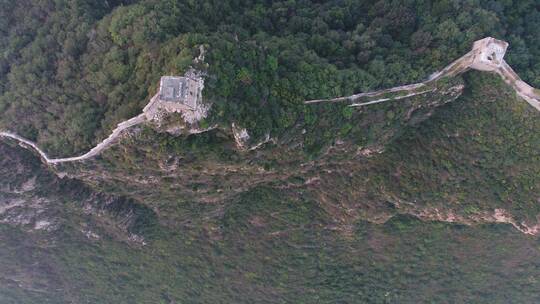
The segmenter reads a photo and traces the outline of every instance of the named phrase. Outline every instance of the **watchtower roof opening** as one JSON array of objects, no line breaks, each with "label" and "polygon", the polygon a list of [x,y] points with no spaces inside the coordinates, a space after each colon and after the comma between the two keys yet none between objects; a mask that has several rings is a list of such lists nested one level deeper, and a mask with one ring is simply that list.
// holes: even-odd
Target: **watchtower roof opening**
[{"label": "watchtower roof opening", "polygon": [[492,71],[498,69],[501,65],[508,46],[507,42],[490,37],[488,37],[474,42],[473,46],[473,50],[476,54],[473,63],[471,67],[479,70],[488,71]]}]

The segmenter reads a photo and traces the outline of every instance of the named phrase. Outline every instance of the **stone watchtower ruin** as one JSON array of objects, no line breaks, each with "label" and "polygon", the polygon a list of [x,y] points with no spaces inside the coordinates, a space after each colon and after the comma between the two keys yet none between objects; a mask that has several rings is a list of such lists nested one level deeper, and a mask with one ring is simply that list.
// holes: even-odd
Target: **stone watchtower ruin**
[{"label": "stone watchtower ruin", "polygon": [[496,71],[502,67],[504,62],[503,58],[505,54],[508,47],[508,43],[507,42],[490,37],[474,42],[472,52],[474,56],[470,65],[471,68],[482,71]]},{"label": "stone watchtower ruin", "polygon": [[183,108],[194,111],[198,106],[201,88],[200,80],[192,77],[164,76],[160,79],[159,99],[162,103],[178,109]]}]

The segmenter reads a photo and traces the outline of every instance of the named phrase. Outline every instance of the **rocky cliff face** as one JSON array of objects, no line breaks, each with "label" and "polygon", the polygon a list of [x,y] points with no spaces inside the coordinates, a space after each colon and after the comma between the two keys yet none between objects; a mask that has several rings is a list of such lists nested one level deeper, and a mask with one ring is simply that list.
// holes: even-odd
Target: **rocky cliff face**
[{"label": "rocky cliff face", "polygon": [[[151,208],[162,222],[172,226],[189,220],[173,211],[177,204],[200,203],[208,206],[208,216],[218,215],[235,197],[260,186],[268,186],[292,196],[307,196],[321,204],[334,228],[349,233],[358,219],[382,223],[397,214],[411,214],[427,220],[440,220],[470,224],[486,222],[502,222],[496,215],[497,209],[508,215],[506,222],[527,233],[533,233],[536,222],[536,211],[521,212],[500,196],[483,195],[476,197],[474,193],[463,194],[459,184],[472,178],[484,187],[498,187],[487,182],[491,173],[474,170],[476,158],[497,157],[494,151],[474,152],[463,156],[472,158],[470,163],[459,162],[457,174],[447,162],[455,162],[469,148],[488,149],[480,146],[488,143],[474,141],[479,137],[499,136],[494,141],[503,145],[513,139],[511,134],[491,134],[504,126],[516,129],[514,120],[523,115],[529,116],[529,124],[518,127],[524,132],[537,128],[533,112],[520,105],[512,92],[493,76],[467,75],[471,88],[466,97],[459,98],[464,92],[464,82],[460,77],[439,82],[432,92],[390,103],[352,109],[341,103],[316,104],[310,107],[316,118],[303,117],[292,128],[253,150],[239,149],[234,129],[218,128],[204,133],[187,136],[175,136],[165,133],[159,133],[149,128],[136,128],[119,144],[96,159],[79,164],[57,166],[58,173],[82,180],[96,189],[131,198]],[[410,140],[422,142],[434,149],[444,149],[450,158],[443,161],[414,144]],[[525,204],[535,204],[533,188],[523,188]],[[479,115],[477,123],[471,113],[479,110],[473,107],[492,107]],[[493,115],[501,120],[491,127],[484,121]],[[533,133],[524,135],[532,145],[538,140]],[[447,110],[438,110],[444,105],[456,100],[457,104]],[[408,155],[414,159],[411,163],[404,163],[402,159]],[[425,162],[431,160],[439,165],[430,168]],[[436,118],[424,123],[437,111],[441,111]],[[428,181],[422,175],[433,177],[437,181]],[[431,183],[439,183],[435,191]],[[537,172],[533,171],[533,184]],[[175,124],[172,116],[169,124]],[[493,149],[503,154],[504,150]],[[496,174],[508,175],[501,171]]]},{"label": "rocky cliff face", "polygon": [[[315,123],[305,116],[285,133],[274,135],[272,140],[246,137],[244,145],[256,147],[251,149],[242,148],[238,143],[234,128],[215,128],[202,133],[187,136],[168,131],[174,129],[175,119],[180,128],[183,124],[183,118],[170,115],[166,119],[168,127],[152,125],[133,129],[121,143],[94,160],[88,160],[83,163],[65,164],[56,167],[58,174],[82,180],[100,190],[110,190],[114,193],[129,196],[153,206],[158,214],[162,208],[167,209],[168,202],[178,200],[217,204],[222,204],[235,196],[260,185],[276,185],[282,189],[312,187],[321,172],[334,172],[328,167],[356,168],[357,163],[380,153],[406,130],[419,124],[430,117],[437,108],[458,98],[463,92],[463,81],[459,78],[437,84],[432,93],[406,99],[398,103],[369,108],[355,109],[340,103],[310,105],[311,116],[317,116]],[[306,181],[305,185],[299,185],[298,180]]]},{"label": "rocky cliff face", "polygon": [[[338,103],[317,105],[289,130],[254,150],[239,149],[231,129],[221,128],[187,136],[176,136],[147,127],[134,127],[117,145],[93,160],[44,167],[36,156],[10,142],[0,144],[0,239],[3,244],[0,254],[0,283],[0,296],[38,302],[43,295],[52,302],[154,301],[157,297],[167,304],[197,296],[209,301],[245,302],[245,295],[275,300],[289,298],[286,290],[293,289],[308,300],[333,295],[318,278],[351,276],[361,278],[370,291],[358,295],[359,284],[337,283],[345,295],[368,302],[389,292],[381,286],[407,286],[402,290],[413,290],[418,281],[402,282],[387,278],[366,277],[364,272],[427,274],[434,287],[446,285],[449,274],[464,286],[456,287],[469,300],[467,290],[493,290],[476,279],[475,267],[484,267],[492,283],[501,271],[522,287],[514,296],[528,301],[536,296],[528,286],[539,252],[535,249],[540,171],[537,152],[540,138],[538,113],[520,100],[496,77],[474,73],[441,84],[430,94],[354,110]],[[415,299],[414,293],[395,292],[397,299]],[[202,286],[220,286],[211,290],[193,286]],[[306,294],[306,285],[318,291]],[[484,223],[501,223],[506,225],[488,226]],[[285,283],[287,289],[275,288]],[[119,294],[118,288],[129,288]]]},{"label": "rocky cliff face", "polygon": [[[84,214],[92,216],[96,221],[96,225],[105,227],[121,240],[143,243],[143,238],[138,233],[137,226],[142,221],[151,220],[154,215],[149,209],[127,197],[113,196],[97,192],[80,181],[67,178],[60,178],[46,166],[42,164],[36,156],[25,150],[2,143],[0,147],[0,152],[3,156],[0,162],[2,181],[0,188],[0,223],[7,224],[31,233],[36,232],[48,233],[52,235],[61,231],[68,222],[67,218],[76,214]],[[81,232],[93,240],[101,238],[85,223],[80,223]]]}]

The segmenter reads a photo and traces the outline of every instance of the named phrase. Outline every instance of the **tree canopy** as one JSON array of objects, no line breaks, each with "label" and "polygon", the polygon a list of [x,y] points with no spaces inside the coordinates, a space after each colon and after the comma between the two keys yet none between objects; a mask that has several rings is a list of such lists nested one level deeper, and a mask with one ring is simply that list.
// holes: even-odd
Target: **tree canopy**
[{"label": "tree canopy", "polygon": [[111,1],[69,0],[12,1],[0,0],[0,52],[0,125],[36,140],[55,153],[71,153],[85,149],[106,135],[118,122],[139,112],[156,90],[161,74],[182,74],[198,54],[198,45],[207,45],[208,76],[204,97],[214,105],[210,119],[219,123],[237,122],[256,136],[281,132],[293,124],[306,109],[302,103],[304,99],[331,97],[420,80],[469,50],[473,41],[489,35],[506,40],[511,45],[507,59],[526,80],[540,87],[539,33],[535,30],[540,21],[540,11],[536,1],[488,0],[396,0],[392,1],[338,0],[327,1],[305,0],[270,1],[265,0],[199,1],[151,0]]}]

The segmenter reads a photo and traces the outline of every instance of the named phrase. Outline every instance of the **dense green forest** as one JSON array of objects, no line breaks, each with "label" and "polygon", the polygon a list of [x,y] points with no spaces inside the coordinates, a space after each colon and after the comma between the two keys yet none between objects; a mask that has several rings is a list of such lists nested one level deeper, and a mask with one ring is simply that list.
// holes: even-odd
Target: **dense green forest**
[{"label": "dense green forest", "polygon": [[473,41],[488,35],[506,40],[512,45],[506,60],[530,83],[540,87],[540,52],[537,28],[540,24],[540,7],[535,0],[439,0],[435,1],[419,0],[372,1],[368,0],[294,1],[242,0],[158,1],[23,0],[19,1],[0,0],[0,127],[14,131],[37,141],[49,151],[64,155],[83,150],[102,138],[120,121],[138,113],[155,92],[161,74],[182,74],[198,54],[198,45],[207,46],[208,79],[204,94],[207,101],[214,104],[210,120],[221,123],[235,121],[249,129],[252,134],[278,133],[294,124],[308,110],[301,102],[306,99],[336,96],[420,80],[469,50]]},{"label": "dense green forest", "polygon": [[[192,138],[186,140],[188,148],[165,146],[162,154],[156,141],[170,136],[150,130],[129,138],[104,153],[103,158],[87,162],[91,175],[80,164],[73,171],[108,181],[101,195],[79,181],[58,177],[31,152],[9,142],[0,142],[0,208],[16,200],[26,203],[0,215],[0,303],[235,303],[539,303],[540,239],[520,232],[510,225],[487,223],[473,225],[423,220],[407,215],[396,216],[384,223],[375,224],[357,218],[356,211],[376,221],[378,212],[400,213],[390,202],[403,199],[428,212],[436,208],[465,216],[502,207],[519,219],[529,218],[536,222],[540,207],[537,200],[540,192],[540,123],[538,112],[520,99],[497,76],[473,71],[465,76],[469,88],[460,99],[439,108],[432,117],[415,127],[410,127],[382,153],[370,158],[358,158],[326,163],[323,159],[308,173],[280,163],[287,176],[285,180],[273,175],[270,181],[254,186],[258,173],[249,175],[238,169],[256,161],[256,153],[244,154],[224,151],[224,141],[210,140],[201,146]],[[211,186],[229,193],[236,181],[253,186],[224,200],[209,203],[207,199],[219,194]],[[176,171],[160,170],[157,161],[165,161],[168,154],[182,156],[182,163]],[[57,223],[52,231],[33,229],[32,217]],[[290,151],[281,147],[258,150],[267,159]],[[133,232],[144,237],[145,247],[125,240]],[[235,164],[237,168],[230,175],[212,174],[213,167],[221,171]],[[190,187],[197,188],[198,199],[190,199]],[[303,182],[314,175],[320,182],[309,184]],[[326,157],[338,161],[343,153],[335,153]],[[28,191],[28,180],[34,180],[35,189]],[[210,137],[211,131],[196,137]],[[383,105],[399,107],[398,102]],[[159,183],[140,183],[157,179]],[[9,223],[22,218],[23,223]]]},{"label": "dense green forest", "polygon": [[[250,152],[239,150],[224,127],[183,138],[145,126],[96,157],[82,162],[46,165],[31,151],[8,139],[0,141],[0,303],[540,303],[540,238],[523,233],[540,222],[540,116],[495,74],[471,72],[437,81],[436,92],[356,110],[339,102],[305,106],[305,99],[332,97],[422,80],[469,50],[473,41],[490,35],[511,43],[505,58],[525,80],[540,89],[540,4],[536,0],[127,0],[0,0],[0,127],[32,139],[54,156],[82,152],[105,137],[118,122],[138,114],[157,89],[161,75],[185,73],[199,54],[199,45],[206,47],[206,63],[193,66],[206,72],[204,99],[213,105],[205,124],[238,125],[248,128],[253,138],[269,133],[280,140]],[[490,216],[503,209],[511,224],[503,224]],[[440,92],[462,87],[455,99]]]}]

